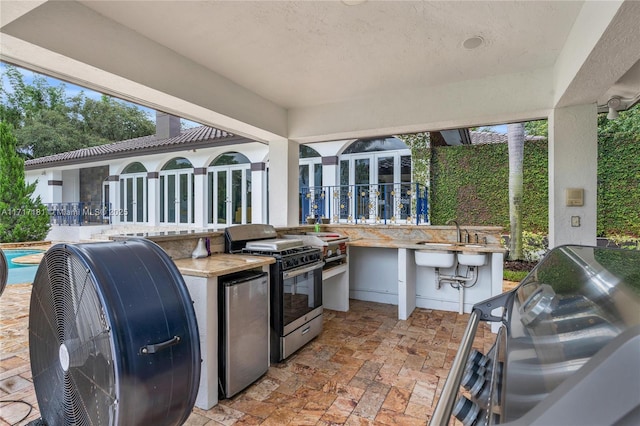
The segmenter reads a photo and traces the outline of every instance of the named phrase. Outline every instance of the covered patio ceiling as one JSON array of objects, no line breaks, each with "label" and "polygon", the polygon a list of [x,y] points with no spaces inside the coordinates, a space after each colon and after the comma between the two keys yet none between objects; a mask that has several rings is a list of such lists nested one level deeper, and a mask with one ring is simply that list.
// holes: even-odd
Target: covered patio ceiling
[{"label": "covered patio ceiling", "polygon": [[546,118],[554,108],[587,104],[605,105],[611,96],[623,97],[623,107],[639,101],[640,93],[640,1],[345,1],[190,1],[1,1],[0,59],[147,106],[264,142],[287,139],[302,143],[484,125]]}]

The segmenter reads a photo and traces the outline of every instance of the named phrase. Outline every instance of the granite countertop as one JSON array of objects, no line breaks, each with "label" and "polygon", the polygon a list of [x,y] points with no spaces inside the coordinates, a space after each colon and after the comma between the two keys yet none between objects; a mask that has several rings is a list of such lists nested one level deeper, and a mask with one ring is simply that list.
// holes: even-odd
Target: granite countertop
[{"label": "granite countertop", "polygon": [[421,241],[407,240],[383,239],[356,239],[348,242],[348,246],[361,247],[384,248],[400,248],[418,250],[451,251],[478,253],[482,252],[497,253],[504,253],[505,249],[499,245],[491,244],[460,243],[440,242],[425,242],[420,245]]},{"label": "granite countertop", "polygon": [[256,256],[236,254],[219,254],[213,254],[209,257],[196,259],[188,258],[173,260],[180,272],[184,275],[203,277],[207,278],[220,276],[249,269],[256,268],[275,263],[275,258],[268,256]]}]

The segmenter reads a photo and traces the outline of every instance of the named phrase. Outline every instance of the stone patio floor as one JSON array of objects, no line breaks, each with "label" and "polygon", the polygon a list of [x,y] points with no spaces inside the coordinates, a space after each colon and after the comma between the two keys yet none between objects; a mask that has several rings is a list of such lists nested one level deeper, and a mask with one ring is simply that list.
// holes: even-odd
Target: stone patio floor
[{"label": "stone patio floor", "polygon": [[[325,311],[323,333],[284,362],[270,367],[268,372],[254,384],[231,399],[223,400],[208,412],[195,407],[186,424],[197,426],[262,424],[267,425],[325,425],[336,424],[359,425],[424,425],[431,416],[470,315],[417,308],[406,322],[397,320],[397,306],[352,300],[349,312]],[[0,425],[23,425],[40,417],[30,370],[28,339],[28,322],[31,284],[8,285],[0,301]],[[486,324],[481,323],[473,346],[486,352],[496,339]],[[514,284],[505,283],[505,290]]]}]

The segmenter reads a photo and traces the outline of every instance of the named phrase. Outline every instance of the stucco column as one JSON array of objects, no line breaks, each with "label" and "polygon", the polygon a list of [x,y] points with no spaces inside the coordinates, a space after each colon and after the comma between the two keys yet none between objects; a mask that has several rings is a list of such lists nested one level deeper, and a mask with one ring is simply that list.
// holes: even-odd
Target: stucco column
[{"label": "stucco column", "polygon": [[147,224],[150,226],[159,226],[159,211],[160,207],[159,202],[159,172],[147,172],[147,205],[148,209],[147,220]]},{"label": "stucco column", "polygon": [[[597,110],[595,104],[590,104],[554,109],[549,118],[549,145],[548,150],[549,168],[549,248],[565,244],[596,245],[597,222]],[[567,199],[568,194],[575,195],[583,192],[583,204]]]},{"label": "stucco column", "polygon": [[205,228],[207,225],[206,220],[206,202],[207,198],[206,187],[207,167],[194,168],[194,173],[193,177],[194,181],[194,221],[193,225],[197,228]]},{"label": "stucco column", "polygon": [[251,196],[251,217],[246,219],[252,223],[267,223],[268,219],[267,210],[268,205],[267,200],[267,181],[266,164],[262,162],[251,164],[251,185],[252,189]]},{"label": "stucco column", "polygon": [[43,199],[42,201],[48,203],[62,203],[62,187],[63,183],[62,176],[62,172],[58,170],[54,171],[49,171],[46,173],[47,185],[47,191],[46,200]]},{"label": "stucco column", "polygon": [[299,224],[299,185],[298,178],[299,146],[296,142],[284,139],[269,142],[269,222],[275,226],[295,226]]}]

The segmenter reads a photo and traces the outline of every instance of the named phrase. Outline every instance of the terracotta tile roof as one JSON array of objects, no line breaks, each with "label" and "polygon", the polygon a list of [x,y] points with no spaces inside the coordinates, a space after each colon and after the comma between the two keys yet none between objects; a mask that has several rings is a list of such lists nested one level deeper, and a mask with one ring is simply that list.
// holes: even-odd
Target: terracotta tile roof
[{"label": "terracotta tile roof", "polygon": [[243,137],[239,137],[225,131],[205,126],[201,126],[186,130],[178,136],[158,140],[155,135],[140,137],[108,144],[76,150],[28,160],[24,163],[27,169],[34,169],[54,165],[79,163],[127,156],[133,153],[140,154],[160,151],[189,149],[194,145],[201,146],[208,143],[212,144],[233,141],[240,143],[252,141]]},{"label": "terracotta tile roof", "polygon": [[[500,133],[487,131],[470,131],[471,139],[471,143],[474,145],[482,144],[503,143],[507,143],[507,134]],[[543,140],[547,139],[542,136],[531,136],[525,135],[525,141]]]}]

